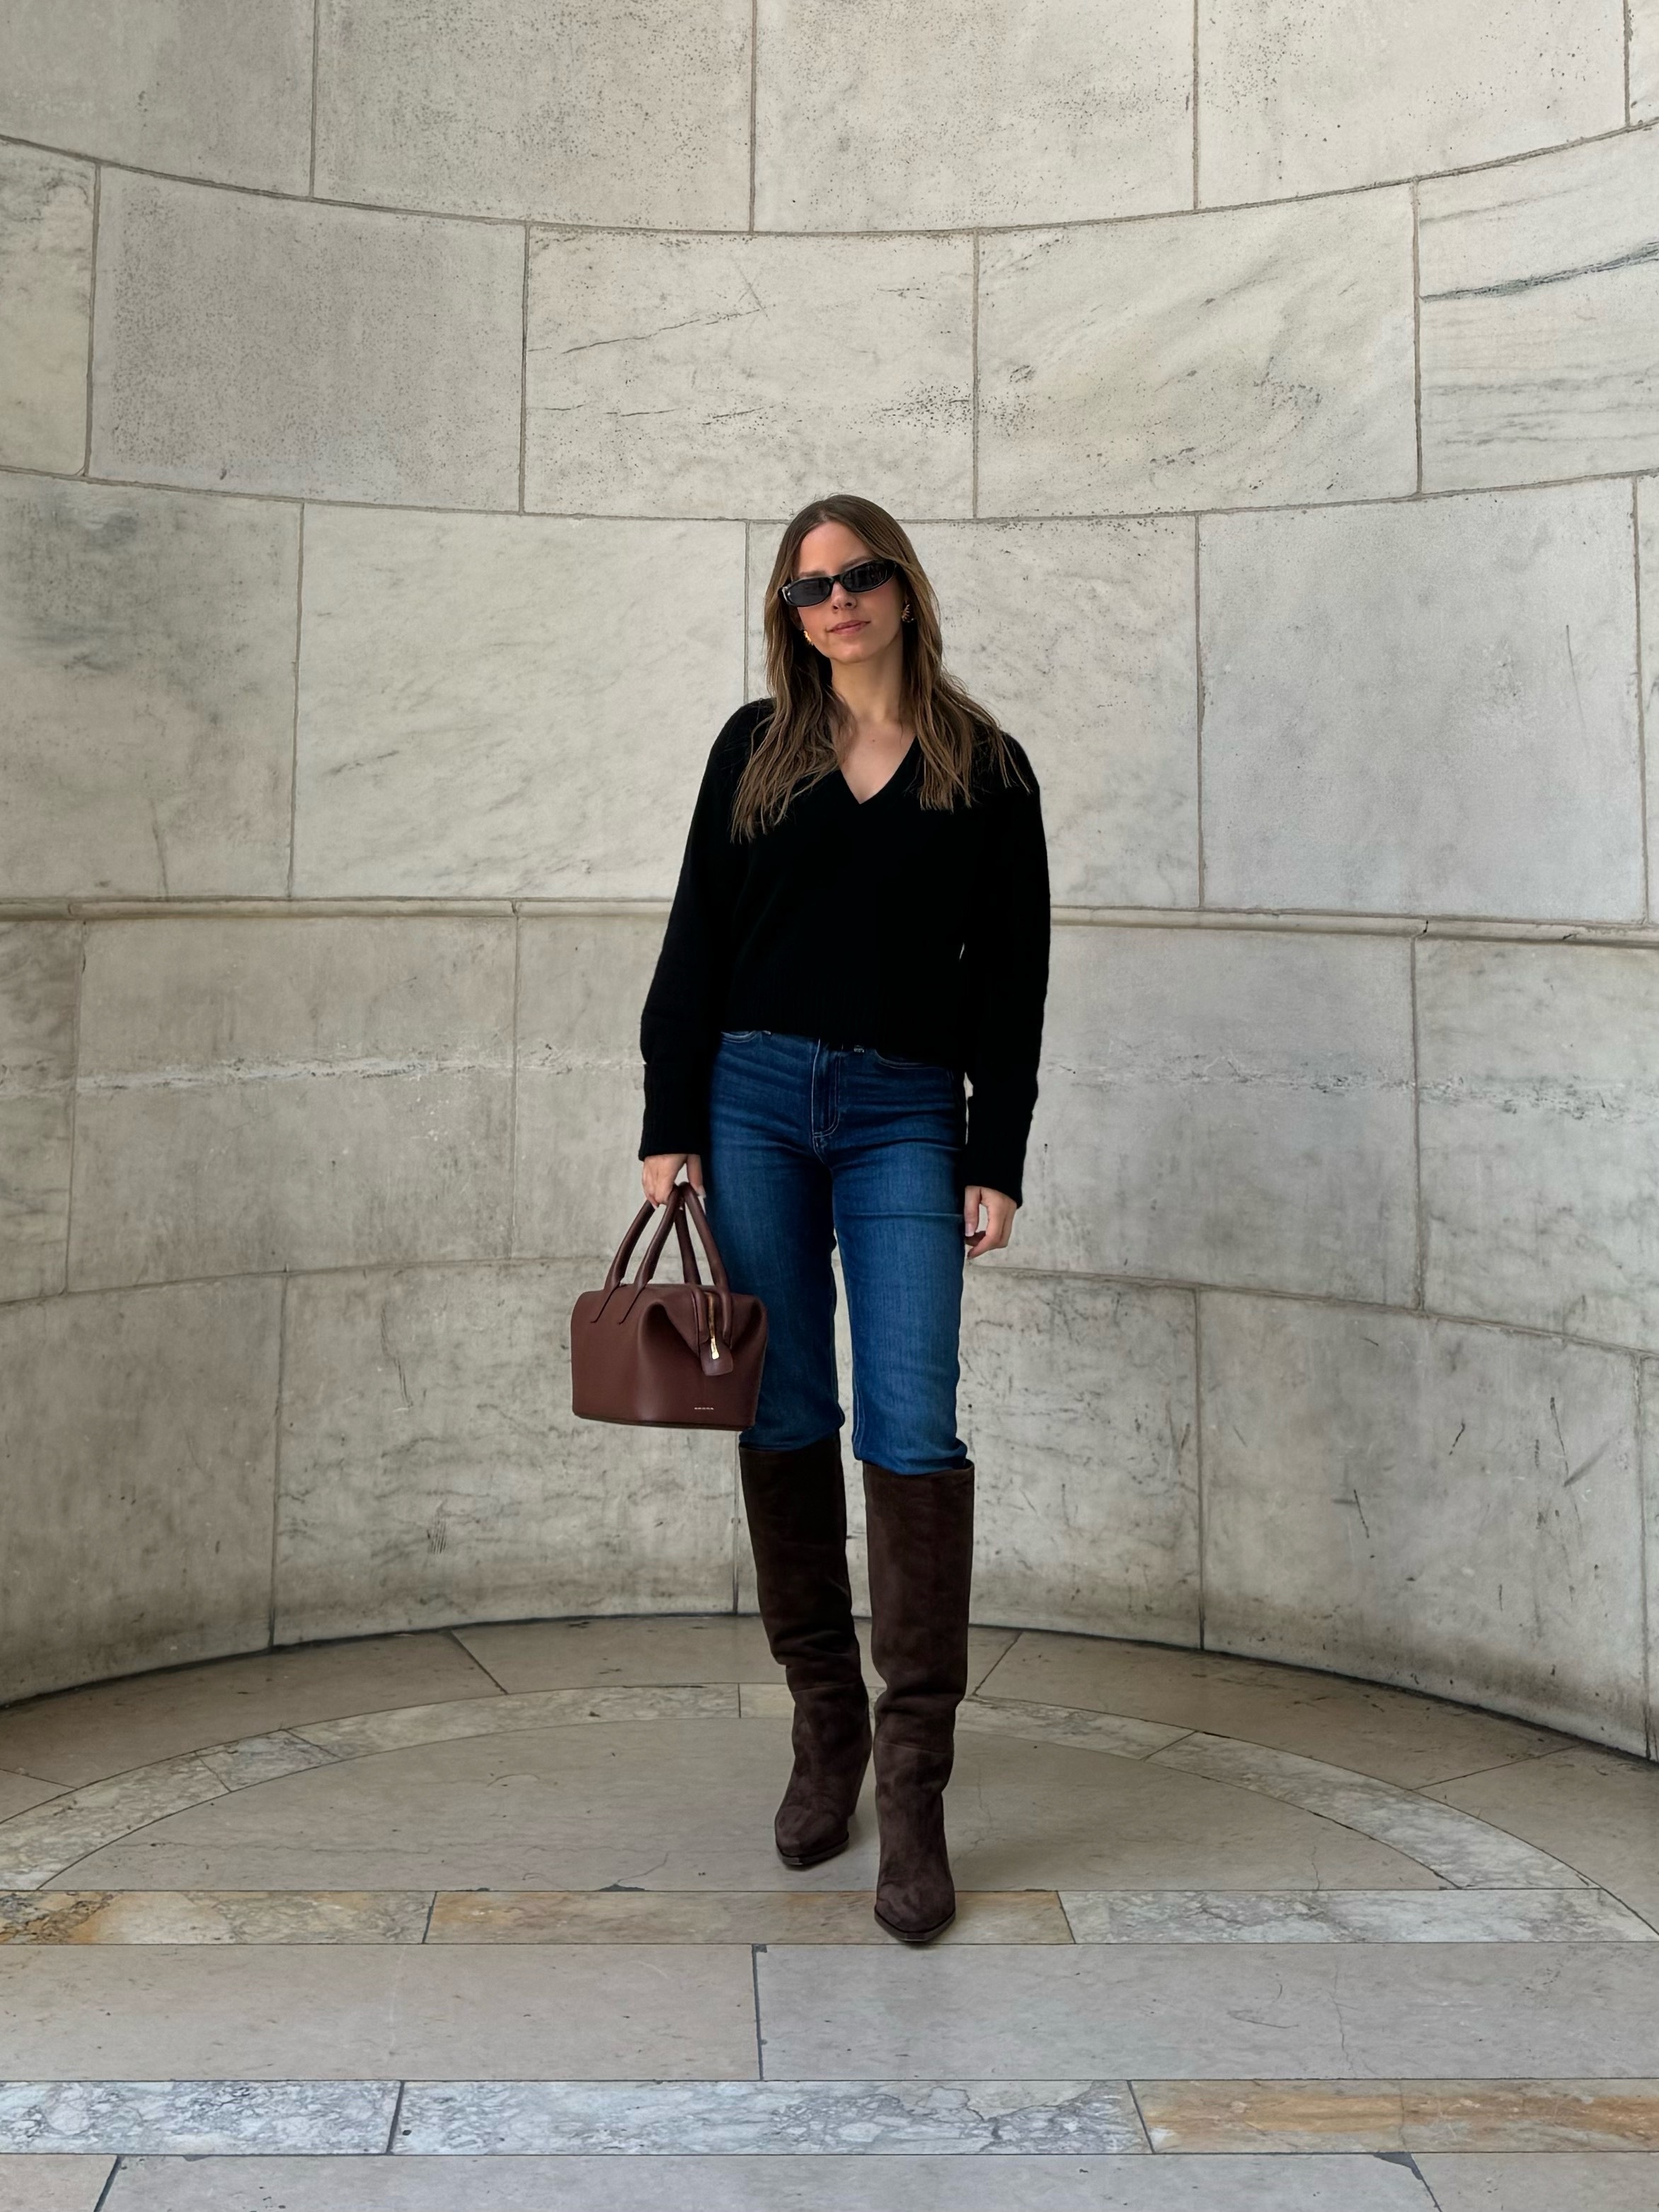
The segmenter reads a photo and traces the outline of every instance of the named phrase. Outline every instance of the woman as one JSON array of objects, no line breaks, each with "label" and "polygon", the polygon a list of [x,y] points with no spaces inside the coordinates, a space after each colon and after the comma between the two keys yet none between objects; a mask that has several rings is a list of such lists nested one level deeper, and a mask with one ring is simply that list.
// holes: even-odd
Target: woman
[{"label": "woman", "polygon": [[[1023,749],[943,671],[936,598],[903,529],[874,502],[842,495],[813,501],[785,530],[764,598],[768,696],[731,716],[710,751],[640,1034],[645,1069],[642,1186],[653,1204],[665,1201],[683,1164],[708,1212],[733,1287],[764,1301],[769,1336],[755,1421],[738,1442],[763,1626],[793,1696],[793,1769],[774,1826],[777,1850],[789,1866],[808,1868],[842,1850],[873,1744],[880,1852],[874,1913],[902,1941],[929,1942],[956,1914],[941,1805],[966,1679],[975,1468],[955,1427],[963,1261],[1009,1244],[1035,1097],[1048,962],[1048,878],[1038,785]],[[854,1353],[852,1448],[865,1470],[873,1663],[884,1680],[872,1733],[850,1601],[830,1255],[840,1243]]]}]

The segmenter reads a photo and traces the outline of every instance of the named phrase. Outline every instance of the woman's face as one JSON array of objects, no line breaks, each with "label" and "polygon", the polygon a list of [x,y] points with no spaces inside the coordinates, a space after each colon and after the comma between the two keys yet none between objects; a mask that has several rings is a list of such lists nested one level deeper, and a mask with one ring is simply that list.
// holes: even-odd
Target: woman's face
[{"label": "woman's face", "polygon": [[[879,589],[854,595],[838,580],[829,599],[814,606],[789,610],[792,618],[799,623],[811,643],[831,661],[847,663],[872,659],[893,647],[899,635],[905,592],[903,575],[896,571]],[[840,574],[858,562],[873,557],[863,539],[847,525],[833,520],[819,524],[804,537],[794,561],[793,577]]]}]

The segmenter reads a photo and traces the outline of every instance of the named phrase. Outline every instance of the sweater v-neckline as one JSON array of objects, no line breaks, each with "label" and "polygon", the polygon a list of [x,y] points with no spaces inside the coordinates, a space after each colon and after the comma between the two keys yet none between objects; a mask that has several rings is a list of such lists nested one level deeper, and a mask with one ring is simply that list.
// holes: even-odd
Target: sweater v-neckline
[{"label": "sweater v-neckline", "polygon": [[854,791],[839,763],[836,770],[837,779],[855,807],[861,810],[871,805],[890,789],[907,768],[920,740],[914,735],[909,744],[890,775],[878,788],[861,800]]}]

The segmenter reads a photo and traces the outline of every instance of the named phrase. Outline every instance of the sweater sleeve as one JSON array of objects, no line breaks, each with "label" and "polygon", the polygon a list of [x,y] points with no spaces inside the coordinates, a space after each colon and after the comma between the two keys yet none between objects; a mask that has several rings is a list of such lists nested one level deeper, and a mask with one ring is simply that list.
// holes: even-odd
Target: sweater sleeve
[{"label": "sweater sleeve", "polygon": [[732,955],[732,917],[743,867],[743,855],[730,837],[730,806],[738,776],[749,755],[744,708],[726,723],[709,753],[690,826],[670,915],[641,1017],[640,1047],[644,1063],[644,1118],[639,1158],[667,1152],[708,1153],[708,1085]]},{"label": "sweater sleeve", "polygon": [[1013,756],[1030,787],[993,781],[991,803],[999,809],[995,831],[986,840],[984,878],[964,948],[969,998],[969,1048],[967,1070],[972,1086],[963,1163],[963,1182],[1000,1190],[1021,1205],[1026,1146],[1038,1090],[1038,1067],[1049,966],[1050,896],[1047,850],[1038,781],[1022,746],[1009,739]]}]

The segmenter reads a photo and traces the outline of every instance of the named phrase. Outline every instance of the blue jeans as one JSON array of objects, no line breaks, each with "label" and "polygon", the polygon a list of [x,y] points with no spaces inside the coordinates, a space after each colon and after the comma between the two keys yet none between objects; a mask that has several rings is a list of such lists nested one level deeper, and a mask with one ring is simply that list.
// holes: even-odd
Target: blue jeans
[{"label": "blue jeans", "polygon": [[722,1031],[710,1079],[708,1152],[703,1162],[708,1218],[734,1290],[759,1296],[767,1309],[769,1335],[755,1421],[738,1433],[741,1445],[770,1450],[798,1449],[843,1426],[833,1336],[836,1296],[830,1253],[840,1243],[854,1352],[852,1455],[901,1474],[928,1474],[965,1465],[969,1452],[956,1427],[960,1310],[965,1259],[962,1158],[967,1110],[962,1075],[940,1065],[890,1059],[868,1048],[836,1048],[791,1032]]}]

